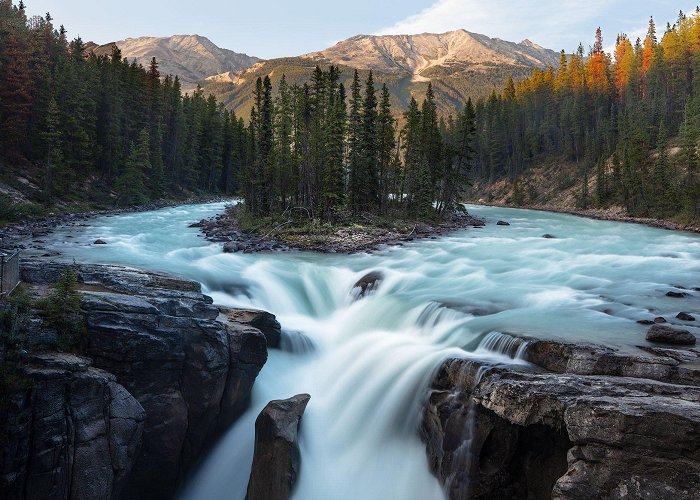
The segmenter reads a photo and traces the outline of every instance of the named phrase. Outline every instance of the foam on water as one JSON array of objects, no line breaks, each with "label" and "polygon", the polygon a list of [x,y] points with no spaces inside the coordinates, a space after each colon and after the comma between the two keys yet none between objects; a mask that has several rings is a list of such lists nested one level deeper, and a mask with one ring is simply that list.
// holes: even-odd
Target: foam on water
[{"label": "foam on water", "polygon": [[[700,236],[540,212],[471,206],[468,210],[493,222],[484,228],[458,232],[435,240],[418,241],[374,253],[346,256],[299,253],[243,255],[221,253],[221,245],[207,243],[188,224],[221,211],[224,204],[214,203],[94,219],[85,228],[61,230],[53,238],[52,248],[80,261],[115,263],[169,272],[201,282],[204,290],[221,305],[262,308],[277,315],[285,331],[281,350],[273,350],[254,387],[251,407],[223,438],[184,493],[183,498],[243,499],[252,455],[255,417],[267,402],[307,391],[312,397],[302,421],[300,439],[303,463],[295,497],[301,499],[427,499],[444,497],[441,489],[429,470],[424,448],[417,431],[423,401],[432,378],[444,360],[456,357],[500,363],[520,363],[526,344],[520,337],[560,338],[597,342],[632,350],[643,341],[645,329],[635,321],[659,315],[672,319],[679,310],[700,310],[700,292],[681,301],[663,296],[673,286],[700,287]],[[354,283],[369,271],[379,271],[384,277],[377,289],[363,298],[352,292]],[[511,226],[495,226],[497,219],[509,220]],[[97,237],[108,245],[91,245]],[[541,238],[544,233],[554,234],[554,239]]]}]

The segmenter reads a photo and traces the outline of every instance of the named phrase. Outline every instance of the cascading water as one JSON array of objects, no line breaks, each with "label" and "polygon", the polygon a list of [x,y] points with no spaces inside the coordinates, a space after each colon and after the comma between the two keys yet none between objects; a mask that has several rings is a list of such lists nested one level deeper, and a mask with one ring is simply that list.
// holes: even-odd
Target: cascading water
[{"label": "cascading water", "polygon": [[[223,210],[223,204],[204,204],[96,219],[84,228],[57,232],[52,248],[81,261],[117,263],[169,272],[197,280],[220,305],[261,308],[276,314],[285,331],[280,350],[273,350],[254,387],[251,407],[221,440],[181,496],[187,499],[240,499],[245,495],[252,454],[255,416],[268,401],[307,391],[312,397],[302,421],[300,439],[302,466],[294,497],[301,499],[427,499],[445,496],[429,470],[424,446],[417,433],[422,403],[433,375],[446,359],[457,357],[497,363],[520,363],[526,343],[518,337],[553,337],[599,342],[630,349],[642,339],[643,328],[634,321],[653,315],[669,315],[679,306],[663,294],[672,283],[692,288],[700,272],[700,238],[693,235],[536,212],[469,206],[471,212],[493,220],[508,219],[512,225],[506,228],[492,224],[434,240],[419,241],[373,253],[347,256],[286,253],[247,255],[222,253],[220,244],[207,244],[187,224]],[[353,292],[353,284],[372,270],[384,277],[373,292],[359,299]],[[107,245],[90,245],[97,237],[107,241]],[[556,239],[542,239],[543,233],[554,233]]]}]

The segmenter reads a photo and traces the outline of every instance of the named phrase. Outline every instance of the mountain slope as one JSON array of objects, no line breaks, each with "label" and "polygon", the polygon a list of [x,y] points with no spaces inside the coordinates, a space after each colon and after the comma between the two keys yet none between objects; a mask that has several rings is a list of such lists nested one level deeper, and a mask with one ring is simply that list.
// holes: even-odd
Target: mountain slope
[{"label": "mountain slope", "polygon": [[257,78],[269,74],[275,87],[284,73],[291,83],[302,83],[308,80],[311,70],[317,65],[335,64],[341,67],[346,83],[352,76],[353,68],[361,69],[361,76],[372,70],[378,83],[385,83],[389,86],[397,114],[406,108],[412,95],[421,100],[429,81],[433,84],[439,109],[445,115],[459,110],[468,97],[475,98],[487,95],[493,89],[501,90],[511,74],[516,80],[529,76],[533,70],[558,64],[559,54],[538,46],[527,40],[518,44],[460,30],[441,34],[399,35],[376,36],[360,35],[341,42],[325,50],[300,56],[259,62],[245,71],[225,73],[210,76],[204,83],[205,91],[213,93],[230,108],[234,108],[240,116],[246,117],[250,110],[252,91]]},{"label": "mountain slope", "polygon": [[153,56],[159,63],[160,73],[176,75],[180,78],[184,92],[193,90],[201,80],[211,75],[228,72],[236,72],[247,69],[257,62],[258,58],[220,48],[208,39],[198,35],[178,35],[169,37],[152,37],[132,38],[115,42],[122,52],[122,56],[148,67]]},{"label": "mountain slope", "polygon": [[338,64],[351,64],[359,69],[370,69],[383,73],[394,74],[411,73],[415,80],[422,81],[427,78],[422,74],[433,67],[443,67],[455,70],[464,70],[468,69],[487,71],[494,66],[507,66],[544,67],[557,64],[558,54],[540,47],[527,40],[518,44],[468,32],[465,29],[439,34],[370,36],[362,35],[351,38],[323,51],[313,53],[302,56],[319,62]]}]

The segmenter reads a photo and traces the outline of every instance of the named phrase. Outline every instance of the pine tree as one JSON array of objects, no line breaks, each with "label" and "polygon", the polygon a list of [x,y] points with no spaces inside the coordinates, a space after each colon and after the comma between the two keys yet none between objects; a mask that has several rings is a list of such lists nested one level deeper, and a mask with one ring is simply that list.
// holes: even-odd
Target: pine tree
[{"label": "pine tree", "polygon": [[124,171],[117,181],[116,187],[119,201],[122,205],[135,205],[143,203],[147,200],[145,183],[146,173],[150,171],[152,167],[150,161],[150,144],[148,132],[145,128],[139,136],[139,142],[132,149]]},{"label": "pine tree", "polygon": [[359,197],[360,203],[360,209],[372,212],[379,206],[379,177],[377,169],[378,159],[377,128],[377,103],[372,72],[370,70],[365,85],[365,93],[362,108],[362,118],[360,139],[361,155],[361,172]]},{"label": "pine tree", "polygon": [[345,139],[347,115],[345,89],[342,84],[337,84],[339,73],[337,68],[331,67],[328,80],[329,84],[328,107],[326,159],[324,163],[322,190],[324,219],[333,221],[336,208],[341,207],[345,200],[345,166],[344,162],[345,150]]},{"label": "pine tree", "polygon": [[293,177],[293,151],[292,147],[294,136],[293,138],[294,115],[292,90],[287,82],[285,74],[283,74],[279,84],[278,94],[276,99],[275,108],[275,123],[274,134],[276,146],[276,150],[275,157],[278,164],[277,169],[279,173],[279,190],[282,206],[287,208],[293,187],[291,184]]},{"label": "pine tree", "polygon": [[381,92],[379,110],[377,120],[377,131],[378,137],[377,144],[377,148],[379,175],[379,187],[381,204],[380,208],[382,212],[386,212],[388,199],[390,194],[390,179],[392,176],[392,167],[395,154],[396,140],[395,121],[392,115],[389,91],[385,83]]},{"label": "pine tree", "polygon": [[654,163],[653,180],[653,206],[656,217],[663,218],[667,216],[671,208],[670,204],[672,196],[670,182],[670,165],[668,151],[668,137],[665,125],[662,121],[658,131],[656,158]]},{"label": "pine tree", "polygon": [[408,215],[417,215],[416,198],[416,193],[419,189],[419,182],[427,180],[420,176],[423,162],[423,157],[421,143],[421,117],[417,101],[412,97],[408,109],[404,115],[405,124],[401,132],[402,147],[404,150],[404,182],[401,190],[405,197],[405,206]]},{"label": "pine tree", "polygon": [[363,160],[362,157],[362,101],[360,81],[358,71],[355,70],[351,86],[351,92],[348,127],[348,149],[349,177],[349,194],[351,207],[353,212],[359,211],[362,203],[361,195],[362,171]]}]

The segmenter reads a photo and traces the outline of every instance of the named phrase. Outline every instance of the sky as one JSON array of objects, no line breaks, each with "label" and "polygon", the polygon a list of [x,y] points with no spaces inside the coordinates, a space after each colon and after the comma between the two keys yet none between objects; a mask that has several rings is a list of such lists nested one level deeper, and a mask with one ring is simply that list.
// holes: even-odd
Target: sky
[{"label": "sky", "polygon": [[684,11],[695,10],[695,5],[665,0],[354,0],[350,1],[312,0],[124,0],[98,3],[94,0],[25,0],[28,15],[42,15],[50,11],[56,25],[65,24],[71,38],[79,36],[85,41],[105,43],[131,37],[194,34],[205,36],[221,47],[263,58],[293,56],[324,49],[339,41],[358,34],[392,34],[439,33],[462,28],[473,32],[517,42],[526,38],[547,48],[573,52],[581,42],[586,49],[591,45],[596,26],[602,28],[606,47],[611,48],[618,33],[627,33],[632,40],[646,32],[649,16],[653,15],[661,32],[668,21],[674,22],[681,7]]}]

